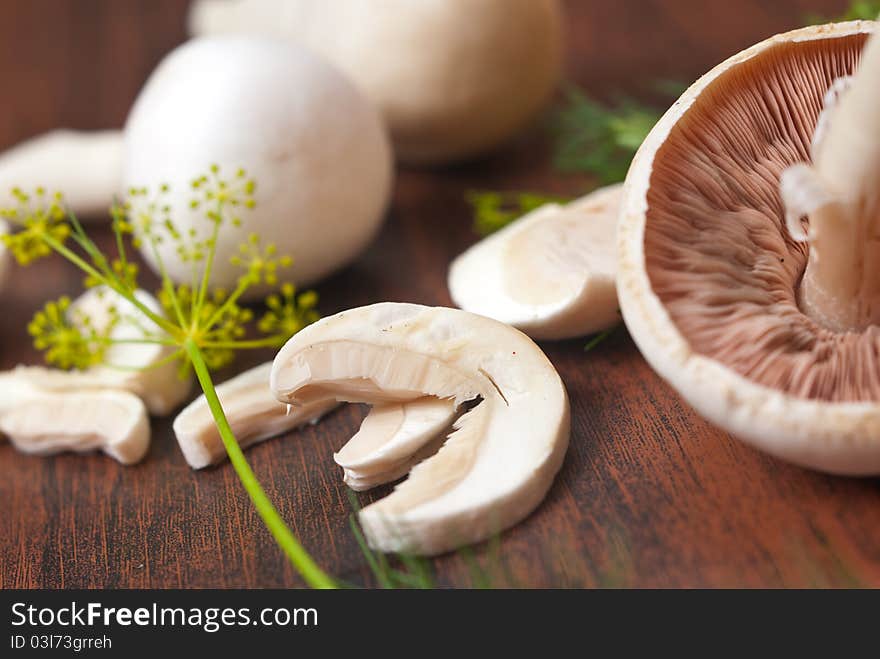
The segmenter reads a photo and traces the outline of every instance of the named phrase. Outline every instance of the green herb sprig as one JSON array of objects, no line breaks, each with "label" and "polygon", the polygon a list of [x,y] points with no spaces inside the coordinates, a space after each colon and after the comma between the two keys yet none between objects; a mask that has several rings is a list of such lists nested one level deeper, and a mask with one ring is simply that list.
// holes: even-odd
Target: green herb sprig
[{"label": "green herb sprig", "polygon": [[479,235],[486,236],[491,234],[509,224],[516,219],[548,203],[567,203],[567,199],[562,197],[537,193],[512,191],[506,192],[496,191],[477,190],[467,193],[466,200],[472,209],[474,220],[473,228]]},{"label": "green herb sprig", "polygon": [[[114,292],[130,304],[145,335],[136,342],[168,346],[168,361],[179,360],[182,378],[193,371],[204,393],[230,461],[269,531],[306,583],[316,588],[334,588],[337,583],[317,565],[271,503],[248,463],[232,431],[216,392],[210,372],[229,364],[241,349],[278,348],[295,332],[318,318],[316,293],[309,291],[298,294],[292,282],[278,283],[282,272],[292,263],[290,257],[278,254],[274,244],[262,244],[258,235],[249,235],[232,261],[242,272],[232,292],[211,286],[219,231],[241,226],[241,215],[254,208],[256,184],[242,169],[229,178],[223,176],[218,166],[212,166],[209,173],[192,180],[190,208],[202,212],[206,231],[184,230],[175,225],[167,198],[170,188],[163,184],[153,197],[147,189],[133,189],[110,210],[117,253],[107,256],[87,234],[75,215],[66,209],[60,194],[50,196],[41,188],[31,194],[14,189],[15,207],[0,210],[0,217],[10,222],[14,230],[1,238],[20,265],[29,265],[54,253],[62,256],[85,273],[85,287],[102,287]],[[71,302],[66,296],[46,304],[27,326],[37,349],[43,352],[47,363],[63,368],[84,368],[103,363],[107,347],[120,342],[111,335],[120,312],[110,307],[111,320],[101,327],[71,313]],[[128,249],[147,246],[160,274],[161,287],[157,295],[166,313],[157,313],[137,298],[139,270]],[[190,265],[191,277],[188,283],[176,283],[168,273],[159,246],[170,241],[181,261]],[[240,300],[254,286],[278,288],[266,298],[267,311],[258,319]]]}]

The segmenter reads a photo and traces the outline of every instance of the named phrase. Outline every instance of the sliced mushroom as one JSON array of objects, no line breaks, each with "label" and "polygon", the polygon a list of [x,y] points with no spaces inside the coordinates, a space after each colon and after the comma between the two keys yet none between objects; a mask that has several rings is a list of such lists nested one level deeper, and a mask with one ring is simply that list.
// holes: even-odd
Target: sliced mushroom
[{"label": "sliced mushroom", "polygon": [[[32,366],[19,366],[16,371],[21,379],[27,379],[40,388],[52,391],[69,391],[77,389],[121,389],[139,395],[153,415],[165,416],[181,404],[189,394],[192,383],[190,377],[180,377],[177,360],[169,360],[174,348],[158,344],[118,343],[107,348],[104,359],[105,364],[82,371],[64,371]],[[149,334],[161,336],[131,303],[109,289],[95,288],[89,290],[72,303],[69,310],[71,322],[82,322],[86,317],[97,331],[103,331],[111,321],[110,309],[115,308],[120,318],[111,331],[111,338],[120,341],[137,341]],[[162,313],[161,305],[148,293],[139,289],[135,295],[142,304],[158,314]]]},{"label": "sliced mushroom", "polygon": [[[121,187],[123,151],[123,140],[121,131],[105,131],[88,133],[66,130],[55,130],[22,143],[0,155],[0,195],[7,195],[12,188],[19,187],[26,192],[42,187],[51,192],[62,192],[66,205],[77,215],[87,219],[105,217]],[[0,196],[0,206],[14,204],[15,200]]]},{"label": "sliced mushroom", "polygon": [[[835,233],[814,227],[814,215],[807,216],[809,243],[788,232],[780,185],[783,170],[808,160],[824,98],[837,80],[854,74],[874,22],[852,22],[808,28],[774,37],[733,57],[698,80],[658,123],[637,154],[627,178],[619,230],[618,294],[628,330],[651,365],[704,416],[755,446],[800,465],[840,474],[880,474],[880,335],[871,315],[850,314],[852,299],[834,292],[830,313],[804,301],[799,290],[803,274],[818,253],[820,266],[845,267],[843,280],[860,268],[874,280],[862,290],[869,295],[876,289],[877,259],[861,257],[878,249],[868,225],[839,223]],[[855,180],[867,162],[878,163],[877,100],[860,115],[867,124],[842,127],[857,134],[858,139],[846,138],[852,163],[837,155],[840,174],[855,179],[827,192],[830,197],[865,185],[874,192],[866,207],[877,226],[879,170],[869,179]],[[876,99],[880,60],[872,58],[866,81],[855,80],[839,100],[841,109],[860,85]],[[839,121],[853,121],[834,112],[817,140],[819,156],[836,141]],[[811,210],[822,193],[812,188]],[[817,165],[823,178],[827,173],[821,157]]]},{"label": "sliced mushroom", "polygon": [[540,503],[562,463],[569,436],[569,407],[564,385],[549,360],[528,337],[506,324],[460,310],[396,303],[383,303],[342,312],[307,327],[290,339],[275,358],[271,376],[271,389],[280,402],[302,405],[332,397],[345,402],[406,403],[428,395],[450,400],[454,406],[479,398],[482,402],[455,421],[453,432],[437,453],[412,469],[408,479],[396,487],[392,494],[360,511],[360,519],[370,544],[378,550],[431,555],[485,539],[523,519]]},{"label": "sliced mushroom", "polygon": [[617,218],[622,196],[622,185],[615,185],[601,189],[565,206],[550,204],[541,207],[473,246],[452,263],[448,278],[451,297],[460,308],[513,325],[535,339],[562,339],[580,336],[611,328],[620,321],[615,285],[616,265],[615,241]]},{"label": "sliced mushroom", "polygon": [[81,391],[74,390],[54,391],[41,388],[17,371],[0,374],[0,434],[6,435],[18,450],[29,454],[46,455],[67,451],[84,452],[99,449],[123,464],[129,465],[139,462],[149,449],[150,431],[146,408],[138,397],[128,392],[98,389]]},{"label": "sliced mushroom", "polygon": [[353,489],[360,491],[394,480],[406,474],[414,465],[413,456],[418,453],[419,461],[428,455],[421,455],[422,449],[434,443],[437,438],[444,439],[457,415],[455,406],[450,400],[431,397],[425,397],[401,404],[394,403],[375,405],[364,420],[359,430],[340,451],[334,454],[334,460],[344,469],[344,480]]},{"label": "sliced mushroom", "polygon": [[[323,415],[339,404],[333,399],[325,399],[297,407],[290,407],[278,402],[269,390],[269,380],[272,364],[268,362],[243,373],[217,386],[216,391],[239,445],[244,448],[304,425],[317,422]],[[173,428],[182,452],[188,464],[194,469],[200,469],[219,462],[226,458],[226,452],[205,396],[201,395],[183,410],[175,419]]]}]

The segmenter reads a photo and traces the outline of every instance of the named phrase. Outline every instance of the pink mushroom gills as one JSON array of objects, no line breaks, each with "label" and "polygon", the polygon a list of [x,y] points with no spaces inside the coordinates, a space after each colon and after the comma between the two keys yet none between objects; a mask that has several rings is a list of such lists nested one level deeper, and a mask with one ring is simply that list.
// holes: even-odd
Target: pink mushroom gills
[{"label": "pink mushroom gills", "polygon": [[705,417],[756,447],[798,464],[833,473],[859,475],[880,473],[880,142],[880,39],[869,40],[875,22],[851,22],[802,29],[770,38],[730,58],[697,81],[664,116],[641,147],[628,174],[618,229],[618,293],[624,320],[647,361]]}]

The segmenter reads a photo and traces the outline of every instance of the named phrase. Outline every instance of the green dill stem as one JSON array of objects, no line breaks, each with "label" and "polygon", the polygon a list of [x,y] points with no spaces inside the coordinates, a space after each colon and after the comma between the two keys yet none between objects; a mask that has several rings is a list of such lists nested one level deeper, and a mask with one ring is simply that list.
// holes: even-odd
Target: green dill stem
[{"label": "green dill stem", "polygon": [[186,322],[182,312],[175,288],[168,274],[162,258],[157,246],[156,240],[150,235],[144,237],[149,242],[152,254],[156,262],[156,267],[161,274],[162,284],[163,288],[171,301],[171,303],[177,317],[180,329],[185,329]]},{"label": "green dill stem", "polygon": [[106,285],[129,301],[159,327],[164,330],[171,333],[175,332],[176,328],[166,320],[148,308],[129,291],[115,282],[110,280],[58,241],[48,236],[43,236],[43,240],[53,249],[62,256],[98,281]]},{"label": "green dill stem", "polygon": [[198,345],[191,339],[186,339],[184,346],[202,388],[228,455],[238,476],[267,527],[292,564],[310,587],[328,589],[336,588],[336,583],[314,561],[287,526],[267,496],[245,458],[228,422],[216,392],[208,369]]},{"label": "green dill stem", "polygon": [[205,330],[210,329],[223,315],[229,307],[237,302],[237,301],[252,284],[247,278],[242,278],[238,285],[231,295],[226,299],[222,305],[218,307],[209,319],[204,325]]},{"label": "green dill stem", "polygon": [[[216,253],[216,246],[224,204],[218,201],[217,208],[217,217],[214,221],[214,226],[209,245],[209,252],[205,264],[201,285],[197,292],[193,290],[193,298],[192,317],[197,318],[207,296],[211,272]],[[210,322],[207,327],[211,326]]]}]

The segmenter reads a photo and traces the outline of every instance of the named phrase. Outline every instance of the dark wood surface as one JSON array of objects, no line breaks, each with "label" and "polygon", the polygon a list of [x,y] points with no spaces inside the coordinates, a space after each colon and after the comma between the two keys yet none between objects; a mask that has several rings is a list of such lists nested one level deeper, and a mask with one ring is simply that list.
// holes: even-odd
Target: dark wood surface
[{"label": "dark wood surface", "polygon": [[[880,586],[880,488],[877,480],[832,478],[789,466],[751,450],[701,420],[647,366],[622,327],[588,355],[581,340],[543,345],[569,388],[573,409],[572,443],[564,465],[544,504],[526,521],[502,536],[499,555],[478,547],[477,558],[495,574],[494,584],[535,587]],[[101,455],[32,458],[0,443],[0,587],[278,587],[302,585],[262,526],[229,464],[196,474],[187,467],[171,434],[169,420],[155,420],[152,449],[144,463],[128,469]],[[92,128],[119,125],[145,77],[164,52],[184,39],[185,0],[1,0],[0,5],[0,61],[4,94],[0,115],[0,148],[59,125]],[[568,3],[568,77],[596,94],[637,93],[654,78],[692,79],[734,52],[773,33],[797,26],[808,11],[840,12],[847,0],[710,0],[574,0]],[[588,178],[557,175],[550,167],[546,134],[537,126],[511,146],[484,161],[439,170],[401,171],[387,225],[371,250],[353,266],[319,287],[324,313],[382,300],[450,304],[444,276],[449,260],[474,240],[462,194],[470,188],[493,187],[573,194],[588,188]],[[356,428],[363,411],[354,406],[342,409],[316,427],[258,446],[246,454],[274,502],[310,551],[330,573],[357,584],[374,584],[348,527],[349,497],[330,455]],[[37,360],[23,329],[27,320],[44,299],[78,291],[79,275],[56,260],[33,270],[16,270],[0,295],[0,361],[3,367]],[[433,561],[440,585],[471,585],[466,557],[454,554]],[[360,496],[363,503],[384,492]],[[253,363],[272,355],[251,355]]]}]

